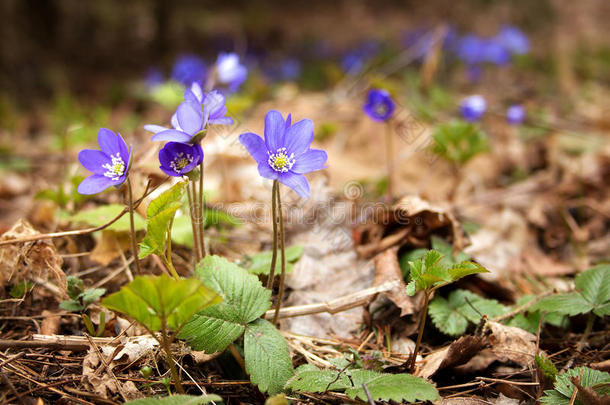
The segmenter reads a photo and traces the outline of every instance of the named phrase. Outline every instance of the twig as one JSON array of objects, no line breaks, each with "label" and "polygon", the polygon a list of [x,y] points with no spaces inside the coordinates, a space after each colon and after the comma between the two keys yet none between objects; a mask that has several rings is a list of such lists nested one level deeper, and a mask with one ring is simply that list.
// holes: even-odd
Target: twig
[{"label": "twig", "polygon": [[20,404],[25,405],[26,405],[26,403],[9,379],[6,375],[1,369],[0,372],[0,376],[4,384],[8,386],[10,390],[16,397]]},{"label": "twig", "polygon": [[[69,236],[84,235],[105,229],[120,219],[124,215],[129,212],[129,208],[125,207],[118,215],[105,224],[95,227],[77,230],[59,232],[44,234],[40,234],[27,237],[13,239],[0,241],[0,246],[17,243],[22,243],[48,239],[52,239]],[[150,181],[147,185],[144,195],[139,199],[135,201],[133,206],[135,210],[143,200],[165,182],[169,177],[161,183],[149,191],[148,192]]]},{"label": "twig", "polygon": [[[84,334],[85,338],[89,341],[91,347],[93,347],[95,351],[103,366],[103,367],[112,378],[113,379],[120,394],[124,401],[128,401],[128,398],[124,392],[122,386],[117,379],[116,376],[110,367],[105,357],[101,352],[96,343],[91,340],[92,338],[88,334]],[[95,372],[98,373],[99,369]]]},{"label": "twig", "polygon": [[362,386],[366,396],[370,405],[375,405],[375,401],[373,399],[368,387],[366,383],[363,383]]},{"label": "twig", "polygon": [[338,381],[341,376],[348,368],[354,364],[355,360],[353,360],[345,366],[340,370],[338,372],[336,378],[329,382],[329,383],[326,387],[323,393],[324,394],[326,394],[329,390],[331,385]]}]

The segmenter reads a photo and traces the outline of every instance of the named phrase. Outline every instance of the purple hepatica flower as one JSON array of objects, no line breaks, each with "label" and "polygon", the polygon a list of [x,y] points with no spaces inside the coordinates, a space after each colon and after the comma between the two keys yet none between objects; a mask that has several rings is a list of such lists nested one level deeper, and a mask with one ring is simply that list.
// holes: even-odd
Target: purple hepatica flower
[{"label": "purple hepatica flower", "polygon": [[179,177],[187,174],[199,165],[203,160],[203,150],[199,144],[191,145],[175,142],[168,142],[159,152],[159,160],[161,164],[160,169],[169,176]]},{"label": "purple hepatica flower", "polygon": [[79,185],[77,191],[81,194],[89,195],[98,193],[111,186],[119,186],[126,180],[131,158],[131,153],[122,137],[106,128],[101,128],[98,132],[98,143],[101,150],[94,150],[86,149],[81,151],[78,156],[79,161],[85,168],[94,174],[84,179]]},{"label": "purple hepatica flower", "polygon": [[515,54],[526,54],[529,50],[529,41],[527,36],[519,28],[512,26],[504,26],[496,36],[496,40],[504,46],[511,52]]},{"label": "purple hepatica flower", "polygon": [[220,53],[216,65],[219,81],[223,84],[227,85],[231,91],[236,91],[242,83],[246,80],[248,71],[246,67],[240,63],[238,54],[232,53]]},{"label": "purple hepatica flower", "polygon": [[472,34],[469,34],[462,37],[458,42],[456,48],[457,55],[460,60],[466,64],[471,65],[480,63],[484,61],[484,40]]},{"label": "purple hepatica flower", "polygon": [[461,113],[465,120],[471,122],[479,120],[484,113],[486,109],[486,102],[484,98],[480,95],[473,95],[464,99],[460,105]]},{"label": "purple hepatica flower", "polygon": [[373,120],[381,122],[386,121],[390,119],[395,109],[395,104],[387,91],[382,89],[373,89],[368,92],[366,102],[363,107],[366,114],[370,116]]},{"label": "purple hepatica flower", "polygon": [[516,104],[511,106],[507,109],[506,116],[507,122],[512,125],[518,125],[522,123],[525,119],[526,114],[525,109],[520,105]]},{"label": "purple hepatica flower", "polygon": [[206,70],[205,62],[199,57],[195,55],[182,55],[174,64],[171,77],[185,86],[189,86],[194,82],[203,82],[206,74]]},{"label": "purple hepatica flower", "polygon": [[186,89],[184,94],[185,102],[181,103],[176,112],[171,119],[171,123],[174,129],[170,129],[156,125],[145,125],[145,129],[154,133],[151,141],[166,141],[186,143],[190,143],[193,137],[202,130],[209,124],[233,125],[233,119],[225,116],[227,112],[224,95],[214,90],[206,94],[202,90],[201,86],[197,83],[193,83],[190,88]]},{"label": "purple hepatica flower", "polygon": [[150,89],[152,89],[163,83],[164,79],[164,78],[163,74],[159,68],[153,67],[149,69],[148,68],[145,79],[146,86]]},{"label": "purple hepatica flower", "polygon": [[309,184],[303,174],[323,169],[327,159],[327,154],[324,150],[310,149],[310,145],[314,137],[312,120],[304,119],[291,126],[291,115],[289,114],[285,122],[280,112],[272,110],[267,113],[265,119],[264,140],[255,133],[242,133],[239,138],[241,142],[258,164],[258,171],[262,177],[279,181],[292,189],[303,198],[308,198],[310,194]]},{"label": "purple hepatica flower", "polygon": [[503,65],[507,64],[510,60],[511,56],[509,50],[501,43],[492,38],[493,39],[484,39],[482,43],[482,47],[483,57],[486,62],[492,63],[498,65]]}]

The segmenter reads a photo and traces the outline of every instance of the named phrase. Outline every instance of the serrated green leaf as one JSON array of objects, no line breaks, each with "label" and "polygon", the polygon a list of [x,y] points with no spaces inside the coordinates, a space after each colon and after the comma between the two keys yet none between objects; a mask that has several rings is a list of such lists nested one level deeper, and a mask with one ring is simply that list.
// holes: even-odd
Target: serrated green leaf
[{"label": "serrated green leaf", "polygon": [[[581,376],[580,384],[586,388],[591,388],[599,394],[604,395],[608,395],[608,387],[610,384],[610,375],[609,373],[596,370],[585,367],[579,367],[568,370],[564,373],[557,376],[554,386],[554,389],[545,391],[545,395],[540,399],[541,404],[554,405],[566,405],[570,404],[571,396],[576,388],[570,380],[571,377],[576,377]],[[583,403],[577,399],[573,405],[588,405]],[[602,385],[606,385],[605,389]]]},{"label": "serrated green leaf", "polygon": [[169,329],[176,331],[198,311],[205,307],[219,303],[221,299],[218,294],[206,287],[198,279],[184,279],[176,280],[164,274],[160,276],[138,276],[130,283],[122,287],[120,291],[113,294],[102,300],[101,304],[110,309],[124,314],[134,319],[152,331],[160,331],[162,319],[165,319]]},{"label": "serrated green leaf", "polygon": [[[387,401],[392,400],[400,402],[433,401],[440,399],[438,392],[433,384],[421,378],[406,374],[387,374],[379,376],[366,382],[367,387],[371,395],[372,399],[376,401],[380,400]],[[345,390],[345,394],[352,398],[357,398],[366,401],[367,399],[362,383],[358,384],[354,381],[354,387]]]},{"label": "serrated green leaf", "polygon": [[84,306],[78,301],[70,299],[71,300],[65,300],[61,302],[60,301],[59,307],[64,310],[72,312],[78,312],[83,310]]},{"label": "serrated green leaf", "polygon": [[489,143],[487,137],[476,124],[456,120],[446,124],[439,125],[433,134],[433,140],[432,151],[451,162],[458,164],[463,164],[479,153],[489,149]]},{"label": "serrated green leaf", "polygon": [[453,250],[452,245],[448,243],[443,239],[437,236],[433,235],[431,238],[431,243],[432,249],[439,251],[443,256],[441,260],[442,264],[446,267],[455,264],[470,260],[470,256],[463,252],[459,252],[455,255],[453,255]]},{"label": "serrated green leaf", "polygon": [[[245,263],[245,267],[251,274],[265,275],[269,275],[272,258],[272,251],[266,251],[246,258]],[[302,246],[295,245],[285,249],[286,261],[286,272],[289,273],[294,269],[294,263],[302,256],[303,250]],[[281,262],[279,259],[279,251],[278,253],[278,259],[276,262],[276,274],[281,273]]]},{"label": "serrated green leaf", "polygon": [[290,379],[284,388],[298,392],[323,393],[327,388],[331,391],[342,391],[352,386],[347,373],[342,373],[342,375],[338,377],[339,371],[335,370],[320,370],[313,366],[305,370],[297,369],[297,375]]},{"label": "serrated green leaf", "polygon": [[[480,316],[477,311],[491,318],[501,315],[507,311],[507,308],[495,300],[489,299],[485,299],[467,290],[455,290],[450,293],[448,299],[438,296],[433,299],[429,305],[429,314],[435,326],[444,333],[453,336],[457,336],[465,333],[468,322],[476,323],[480,321]],[[472,306],[466,301],[469,300]],[[472,307],[476,308],[476,312]]]},{"label": "serrated green leaf", "polygon": [[554,312],[571,316],[590,312],[593,308],[592,304],[586,300],[584,298],[580,293],[574,292],[573,293],[559,294],[546,297],[541,300],[530,309],[532,310],[546,312]]},{"label": "serrated green leaf", "polygon": [[434,250],[429,250],[426,254],[423,259],[424,265],[426,269],[430,268],[435,265],[442,259],[443,255],[439,252]]},{"label": "serrated green leaf", "polygon": [[247,325],[244,337],[244,346],[246,371],[250,376],[251,382],[257,386],[261,392],[265,392],[272,396],[282,390],[287,382],[294,374],[294,372],[287,342],[278,330],[268,321],[261,319],[257,320]]},{"label": "serrated green leaf", "polygon": [[218,395],[210,394],[208,395],[197,396],[183,395],[175,395],[159,398],[145,398],[129,401],[124,404],[132,405],[200,405],[207,404],[211,402],[222,402],[222,398]]},{"label": "serrated green leaf", "polygon": [[608,315],[607,308],[610,303],[610,264],[603,264],[594,267],[576,276],[575,283],[576,289],[579,290],[584,299],[589,302],[598,316]]},{"label": "serrated green leaf", "polygon": [[208,287],[217,292],[222,297],[223,302],[198,313],[186,324],[179,336],[187,341],[195,350],[204,350],[209,353],[223,350],[238,337],[243,333],[247,324],[260,317],[271,305],[270,300],[271,292],[262,286],[258,278],[235,264],[219,256],[207,256],[198,265],[194,274]]},{"label": "serrated green leaf", "polygon": [[181,204],[182,199],[184,195],[185,190],[188,183],[187,181],[180,181],[167,190],[160,194],[160,195],[150,202],[147,208],[147,215],[148,219],[149,219],[168,209],[176,203]]},{"label": "serrated green leaf", "polygon": [[[117,204],[110,204],[100,206],[91,210],[81,211],[67,219],[73,222],[83,223],[91,226],[96,227],[106,224],[124,210],[125,206]],[[129,213],[127,213],[107,228],[107,230],[122,231],[130,231],[130,224]],[[138,214],[134,212],[134,225],[136,230],[141,230],[145,228],[145,220]]]},{"label": "serrated green leaf", "polygon": [[468,261],[465,261],[458,264],[455,264],[450,267],[448,271],[453,281],[455,281],[463,277],[474,274],[483,273],[488,273],[489,271],[482,266],[476,263]]}]

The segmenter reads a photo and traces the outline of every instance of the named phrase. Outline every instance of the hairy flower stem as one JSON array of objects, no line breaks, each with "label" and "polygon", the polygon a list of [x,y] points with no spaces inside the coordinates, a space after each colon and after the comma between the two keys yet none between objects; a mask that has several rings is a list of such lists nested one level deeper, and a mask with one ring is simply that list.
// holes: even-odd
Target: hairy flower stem
[{"label": "hairy flower stem", "polygon": [[134,259],[137,274],[141,276],[141,270],[138,256],[138,252],[136,238],[136,234],[134,222],[134,213],[133,192],[132,188],[131,181],[128,176],[127,182],[128,188],[128,201],[130,220],[130,235],[132,255]]},{"label": "hairy flower stem", "polygon": [[177,392],[180,394],[184,394],[184,390],[180,380],[180,378],[175,365],[173,356],[171,350],[171,340],[168,334],[166,321],[163,317],[162,322],[161,339],[161,343],[166,355],[166,359],[169,363],[170,373],[176,387]]},{"label": "hairy flower stem", "polygon": [[198,263],[201,259],[201,255],[199,249],[198,231],[196,215],[196,209],[194,205],[194,195],[195,197],[194,183],[190,181],[187,187],[187,193],[189,206],[189,210],[191,218],[192,231],[193,237],[193,250],[195,257],[195,262]]},{"label": "hairy flower stem", "polygon": [[409,370],[411,374],[415,371],[416,361],[417,356],[422,339],[425,324],[428,310],[429,297],[430,293],[427,289],[424,292],[424,305],[421,317],[420,319],[418,335],[415,347],[410,360]]},{"label": "hairy flower stem", "polygon": [[171,232],[173,225],[174,219],[173,217],[170,221],[167,232],[167,248],[165,258],[165,263],[169,270],[172,276],[177,280],[181,279],[178,274],[173,265],[172,256],[171,258],[172,251],[172,247]]},{"label": "hairy flower stem", "polygon": [[279,316],[279,312],[281,307],[281,303],[283,298],[285,285],[286,264],[285,253],[285,235],[284,230],[283,217],[281,207],[281,201],[279,187],[279,183],[276,189],[277,207],[277,216],[279,219],[279,241],[281,256],[281,270],[279,290],[277,300],[275,312],[273,320],[273,324],[276,325]]},{"label": "hairy flower stem", "polygon": [[393,176],[394,178],[393,171],[394,167],[393,158],[392,131],[392,127],[389,121],[386,125],[386,153],[387,175],[387,188],[386,190],[388,203],[391,203],[393,198]]},{"label": "hairy flower stem", "polygon": [[204,172],[203,159],[200,165],[198,200],[198,207],[199,223],[198,221],[199,229],[199,247],[200,253],[202,258],[206,256],[205,242],[204,237],[205,220],[204,213],[204,186],[203,188],[204,180]]},{"label": "hairy flower stem", "polygon": [[271,265],[269,274],[267,282],[267,289],[272,290],[275,275],[275,271],[277,259],[278,238],[278,234],[277,203],[277,193],[279,189],[279,184],[278,180],[274,180],[272,188],[272,211],[273,233],[273,243]]}]

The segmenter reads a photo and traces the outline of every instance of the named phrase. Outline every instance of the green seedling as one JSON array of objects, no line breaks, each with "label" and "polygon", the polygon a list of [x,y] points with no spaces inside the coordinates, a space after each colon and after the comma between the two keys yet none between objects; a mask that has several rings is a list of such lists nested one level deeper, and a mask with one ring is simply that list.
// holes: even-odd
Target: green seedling
[{"label": "green seedling", "polygon": [[591,389],[588,394],[599,399],[599,404],[608,403],[601,400],[607,401],[610,394],[610,375],[609,373],[596,370],[585,367],[577,367],[579,368],[569,369],[564,373],[557,375],[554,385],[554,389],[545,391],[545,395],[540,399],[540,403],[547,405],[591,405],[594,403],[588,401],[580,396],[580,390],[578,390],[576,398],[572,398],[576,389],[572,379],[580,379],[579,383],[582,387]]},{"label": "green seedling", "polygon": [[489,143],[486,134],[475,124],[462,121],[452,121],[451,123],[439,125],[433,135],[434,142],[432,146],[432,152],[442,157],[454,165],[462,165],[475,156],[489,149]]}]

